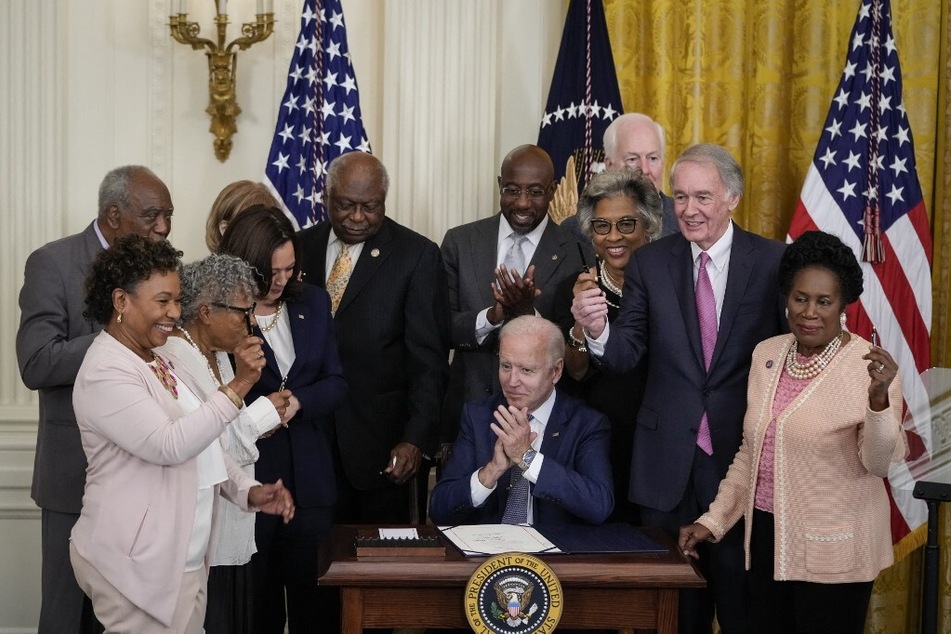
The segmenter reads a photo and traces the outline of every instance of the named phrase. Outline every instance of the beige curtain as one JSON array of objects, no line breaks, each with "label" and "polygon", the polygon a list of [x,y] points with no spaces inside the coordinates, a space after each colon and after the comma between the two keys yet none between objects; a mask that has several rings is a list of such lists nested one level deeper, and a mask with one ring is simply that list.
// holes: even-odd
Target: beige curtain
[{"label": "beige curtain", "polygon": [[[667,129],[668,164],[688,145],[701,141],[719,143],[730,149],[744,168],[748,192],[734,216],[743,227],[772,238],[784,239],[836,87],[840,79],[859,1],[785,0],[603,0],[625,110],[649,113]],[[950,0],[892,0],[893,29],[902,65],[904,100],[914,137],[918,173],[933,228],[934,243],[932,348],[934,365],[951,365],[949,298],[951,286],[951,182],[951,132],[947,124],[951,115],[951,66],[948,59]],[[920,548],[880,575],[873,597],[867,632],[917,632],[920,597],[921,557]],[[939,632],[951,630],[951,577],[949,523],[945,512],[942,535],[942,563]]]}]

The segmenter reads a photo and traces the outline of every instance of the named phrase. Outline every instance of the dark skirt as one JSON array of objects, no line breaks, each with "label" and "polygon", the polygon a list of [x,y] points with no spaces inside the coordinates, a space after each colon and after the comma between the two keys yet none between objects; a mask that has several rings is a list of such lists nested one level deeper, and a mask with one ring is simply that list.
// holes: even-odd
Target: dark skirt
[{"label": "dark skirt", "polygon": [[204,623],[205,631],[209,634],[251,634],[253,630],[253,587],[250,563],[238,566],[211,566],[208,580],[207,607]]}]

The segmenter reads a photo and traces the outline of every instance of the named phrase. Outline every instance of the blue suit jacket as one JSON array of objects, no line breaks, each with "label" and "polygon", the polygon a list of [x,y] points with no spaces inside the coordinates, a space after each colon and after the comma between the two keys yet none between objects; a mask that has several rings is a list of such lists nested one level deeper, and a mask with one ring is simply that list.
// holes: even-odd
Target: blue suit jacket
[{"label": "blue suit jacket", "polygon": [[[332,505],[337,499],[331,447],[331,413],[342,401],[347,391],[337,350],[330,310],[330,299],[325,290],[304,284],[299,298],[283,306],[289,317],[296,358],[288,373],[286,385],[300,401],[301,409],[285,428],[280,428],[272,436],[257,440],[260,456],[255,465],[255,478],[262,482],[272,482],[281,477],[293,494],[296,505],[304,508]],[[257,397],[277,391],[282,379],[272,348],[265,341],[263,345],[266,363],[259,380],[247,395],[246,402],[251,404]],[[262,337],[259,329],[255,326],[255,335]]]},{"label": "blue suit jacket", "polygon": [[[544,462],[536,482],[532,487],[534,524],[539,526],[589,522],[596,525],[604,522],[614,508],[613,488],[608,451],[610,434],[608,421],[604,416],[571,396],[558,392],[540,449]],[[470,479],[472,473],[490,461],[497,437],[490,427],[495,409],[504,401],[500,396],[464,405],[460,432],[440,480],[433,490],[430,507],[430,518],[436,524],[460,524],[497,523],[501,521],[508,495],[506,477],[500,480],[495,490],[481,507],[472,507]]]},{"label": "blue suit jacket", "polygon": [[720,317],[718,336],[709,372],[704,367],[699,322],[696,310],[691,244],[680,233],[647,245],[633,252],[626,271],[622,305],[618,317],[610,326],[610,334],[601,363],[610,371],[629,371],[646,354],[648,366],[645,395],[637,416],[629,496],[632,502],[662,511],[670,511],[679,503],[688,485],[702,412],[707,411],[715,460],[722,480],[739,447],[747,398],[746,389],[753,348],[761,341],[784,331],[786,326],[777,275],[778,264],[786,245],[745,231],[735,225],[727,283]]}]

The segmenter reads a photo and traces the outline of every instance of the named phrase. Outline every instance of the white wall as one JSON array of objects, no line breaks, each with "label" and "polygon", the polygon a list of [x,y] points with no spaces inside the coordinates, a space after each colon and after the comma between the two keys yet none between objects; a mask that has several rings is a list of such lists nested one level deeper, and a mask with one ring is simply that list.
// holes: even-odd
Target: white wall
[{"label": "white wall", "polygon": [[[299,21],[301,0],[275,0],[276,32],[270,39],[239,54],[238,101],[242,109],[230,159],[222,164],[214,158],[207,114],[207,64],[203,54],[171,41],[167,26],[168,0],[4,0],[0,5],[0,301],[0,632],[35,632],[39,595],[39,513],[28,496],[35,438],[36,397],[19,382],[13,345],[19,314],[16,305],[26,255],[43,243],[82,230],[95,217],[97,188],[105,172],[119,164],[140,163],[150,166],[169,186],[176,209],[171,239],[190,260],[204,256],[204,217],[219,189],[235,179],[261,179]],[[350,47],[361,92],[361,103],[371,145],[391,171],[392,182],[387,214],[439,242],[446,229],[496,211],[495,178],[500,160],[510,148],[536,139],[563,23],[566,2],[552,0],[343,0]],[[189,0],[192,13],[207,33],[211,28],[211,1]],[[253,0],[230,0],[232,22],[249,20],[254,4]]]}]

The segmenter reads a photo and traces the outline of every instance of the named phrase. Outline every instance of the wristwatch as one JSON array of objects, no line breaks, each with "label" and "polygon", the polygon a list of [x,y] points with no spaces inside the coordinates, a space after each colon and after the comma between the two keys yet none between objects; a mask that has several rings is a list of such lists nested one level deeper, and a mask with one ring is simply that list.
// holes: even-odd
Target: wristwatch
[{"label": "wristwatch", "polygon": [[521,470],[524,471],[528,470],[537,453],[534,449],[530,448],[524,452],[518,465]]}]

